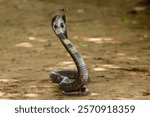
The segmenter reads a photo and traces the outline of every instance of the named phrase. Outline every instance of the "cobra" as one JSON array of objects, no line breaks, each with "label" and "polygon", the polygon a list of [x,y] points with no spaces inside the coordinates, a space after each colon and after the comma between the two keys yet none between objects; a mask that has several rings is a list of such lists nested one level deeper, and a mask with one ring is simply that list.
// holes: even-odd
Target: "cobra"
[{"label": "cobra", "polygon": [[51,82],[52,81],[56,83],[59,83],[59,86],[61,90],[62,90],[64,95],[78,95],[82,96],[90,94],[88,93],[90,92],[88,86],[87,88],[88,82],[88,71],[86,65],[84,61],[76,49],[73,45],[68,38],[67,32],[66,19],[65,12],[66,14],[67,9],[59,9],[54,15],[52,19],[51,24],[53,30],[56,35],[60,40],[63,45],[72,58],[77,68],[77,71],[52,71],[50,75]]}]

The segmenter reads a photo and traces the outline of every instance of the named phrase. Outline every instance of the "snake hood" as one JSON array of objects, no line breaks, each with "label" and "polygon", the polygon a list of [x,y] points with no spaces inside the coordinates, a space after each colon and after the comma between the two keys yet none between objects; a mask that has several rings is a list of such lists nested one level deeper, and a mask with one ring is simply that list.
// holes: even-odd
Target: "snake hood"
[{"label": "snake hood", "polygon": [[[52,28],[55,33],[58,37],[59,38],[63,39],[68,38],[67,32],[66,19],[65,12],[67,11],[64,9],[60,9],[59,12],[59,14],[56,13],[54,17],[52,18],[52,22],[51,26],[52,24]],[[60,13],[61,11],[61,15]]]}]

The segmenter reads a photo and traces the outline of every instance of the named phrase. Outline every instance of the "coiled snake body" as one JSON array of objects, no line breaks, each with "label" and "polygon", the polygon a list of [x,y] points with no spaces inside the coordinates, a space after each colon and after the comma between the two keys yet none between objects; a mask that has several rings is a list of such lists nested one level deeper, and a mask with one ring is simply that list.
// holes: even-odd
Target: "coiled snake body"
[{"label": "coiled snake body", "polygon": [[53,16],[51,24],[53,30],[57,37],[59,38],[63,45],[66,49],[72,58],[77,67],[77,71],[52,71],[51,75],[50,73],[50,78],[53,82],[58,83],[60,83],[60,88],[63,92],[63,94],[68,95],[88,95],[89,93],[89,89],[87,88],[88,76],[88,71],[86,65],[84,61],[81,57],[80,55],[74,47],[72,43],[68,40],[67,29],[66,24],[66,20],[65,13],[67,9],[62,9],[58,10],[54,16]]}]

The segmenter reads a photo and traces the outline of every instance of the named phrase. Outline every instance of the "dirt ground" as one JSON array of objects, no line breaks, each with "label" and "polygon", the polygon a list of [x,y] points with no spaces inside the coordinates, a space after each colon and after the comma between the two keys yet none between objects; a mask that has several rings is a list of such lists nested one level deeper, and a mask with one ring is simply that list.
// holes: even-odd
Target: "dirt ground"
[{"label": "dirt ground", "polygon": [[[130,12],[137,4],[139,0],[61,0],[0,0],[0,99],[76,99],[117,99],[121,100],[128,99],[150,99],[150,25],[149,21],[150,17],[150,13],[140,10],[136,13]],[[90,76],[89,88],[91,93],[87,96],[63,96],[57,85],[49,80],[49,75],[51,71],[57,69],[61,70],[66,69],[75,69],[75,66],[71,59],[57,37],[54,34],[50,26],[51,17],[56,10],[63,7],[69,8],[69,12],[67,14],[67,19],[69,38],[83,57],[88,67]]]}]

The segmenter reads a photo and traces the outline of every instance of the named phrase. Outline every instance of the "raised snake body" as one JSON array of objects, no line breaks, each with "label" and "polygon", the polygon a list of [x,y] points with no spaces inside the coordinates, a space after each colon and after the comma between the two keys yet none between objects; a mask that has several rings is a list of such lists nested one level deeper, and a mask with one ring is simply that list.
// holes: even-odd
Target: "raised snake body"
[{"label": "raised snake body", "polygon": [[77,71],[52,71],[51,75],[50,73],[50,78],[53,82],[60,83],[60,88],[63,92],[63,94],[68,95],[88,95],[89,93],[89,89],[87,88],[88,76],[88,71],[86,65],[84,61],[81,57],[80,55],[74,47],[72,43],[68,40],[67,30],[66,23],[66,19],[65,15],[66,9],[59,9],[55,14],[52,19],[51,25],[54,32],[58,38],[59,38],[63,45],[66,49],[72,58],[76,65],[77,69]]}]

